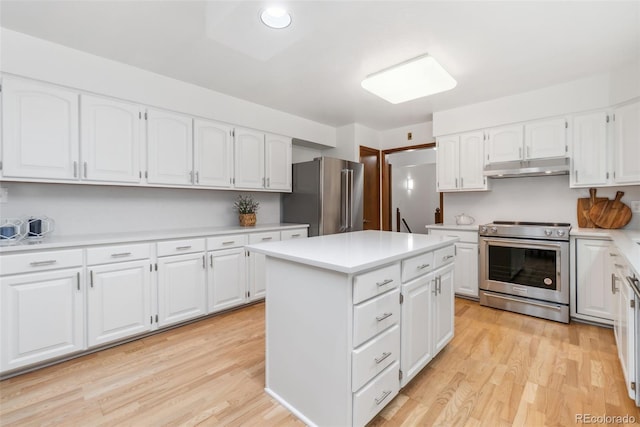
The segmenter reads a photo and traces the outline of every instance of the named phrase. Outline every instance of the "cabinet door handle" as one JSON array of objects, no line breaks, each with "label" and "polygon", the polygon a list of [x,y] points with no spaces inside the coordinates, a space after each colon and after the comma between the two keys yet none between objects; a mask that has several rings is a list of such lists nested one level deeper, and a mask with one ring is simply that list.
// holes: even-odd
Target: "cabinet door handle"
[{"label": "cabinet door handle", "polygon": [[385,286],[386,285],[394,281],[392,280],[394,279],[385,279],[381,282],[376,282],[376,285],[379,287]]},{"label": "cabinet door handle", "polygon": [[460,180],[460,187],[463,188],[464,188],[463,179],[463,177],[461,177]]},{"label": "cabinet door handle", "polygon": [[58,260],[48,260],[44,261],[39,261],[31,262],[30,265],[35,267],[42,266],[52,265],[58,262],[56,261]]},{"label": "cabinet door handle", "polygon": [[611,276],[611,290],[612,294],[614,294],[616,293],[616,289],[615,285],[616,277],[615,273],[612,273]]},{"label": "cabinet door handle", "polygon": [[522,159],[522,147],[519,147],[519,159]]},{"label": "cabinet door handle", "polygon": [[433,286],[433,290],[432,292],[436,297],[438,292],[437,283],[437,276],[436,278],[432,280]]},{"label": "cabinet door handle", "polygon": [[176,250],[186,250],[191,248],[193,246],[189,245],[187,246],[180,246],[176,247]]},{"label": "cabinet door handle", "polygon": [[122,253],[117,253],[111,254],[111,257],[116,258],[122,257],[126,257],[131,255],[131,252],[124,252]]},{"label": "cabinet door handle", "polygon": [[377,316],[376,319],[379,323],[380,322],[386,319],[391,316],[392,316],[393,313],[386,313],[386,312],[381,315],[382,316]]},{"label": "cabinet door handle", "polygon": [[83,166],[84,168],[84,178],[87,178],[87,171],[88,167],[87,166],[87,162],[85,161]]},{"label": "cabinet door handle", "polygon": [[430,267],[430,264],[422,264],[418,266],[417,265],[417,269],[422,270],[426,268]]},{"label": "cabinet door handle", "polygon": [[266,178],[266,187],[269,188],[270,188],[270,178]]},{"label": "cabinet door handle", "polygon": [[441,276],[438,276],[437,279],[437,290],[438,294],[441,294]]},{"label": "cabinet door handle", "polygon": [[390,352],[383,352],[382,356],[380,358],[376,358],[374,359],[377,365],[378,364],[379,364],[390,356],[391,356],[392,353]]},{"label": "cabinet door handle", "polygon": [[94,288],[94,275],[93,270],[90,270],[90,284],[91,288]]},{"label": "cabinet door handle", "polygon": [[77,285],[77,290],[80,291],[80,273],[78,272],[76,273]]},{"label": "cabinet door handle", "polygon": [[530,146],[527,146],[526,151],[527,158],[528,157],[530,157]]},{"label": "cabinet door handle", "polygon": [[458,178],[455,178],[455,188],[458,188]]},{"label": "cabinet door handle", "polygon": [[213,268],[213,255],[210,255],[210,267]]},{"label": "cabinet door handle", "polygon": [[196,171],[195,175],[195,179],[196,183],[199,183],[199,171]]},{"label": "cabinet door handle", "polygon": [[375,398],[375,402],[377,406],[378,405],[384,401],[391,393],[391,390],[387,390],[389,391],[383,391],[382,395],[378,398]]},{"label": "cabinet door handle", "polygon": [[203,255],[202,258],[202,268],[205,269],[206,269],[206,264],[205,255]]},{"label": "cabinet door handle", "polygon": [[78,163],[79,162],[75,161],[73,163],[73,177],[75,178],[77,177],[78,167]]}]

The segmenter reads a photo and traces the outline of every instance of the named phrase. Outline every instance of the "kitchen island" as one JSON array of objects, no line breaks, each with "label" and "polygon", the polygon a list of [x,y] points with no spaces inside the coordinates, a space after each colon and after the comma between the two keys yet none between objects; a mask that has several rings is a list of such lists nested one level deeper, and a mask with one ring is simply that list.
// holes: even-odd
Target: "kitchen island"
[{"label": "kitchen island", "polygon": [[266,254],[266,391],[308,425],[364,425],[374,417],[453,337],[453,262],[457,238],[376,231],[361,231],[349,233],[315,237],[297,241],[277,242],[248,246],[249,251]]}]

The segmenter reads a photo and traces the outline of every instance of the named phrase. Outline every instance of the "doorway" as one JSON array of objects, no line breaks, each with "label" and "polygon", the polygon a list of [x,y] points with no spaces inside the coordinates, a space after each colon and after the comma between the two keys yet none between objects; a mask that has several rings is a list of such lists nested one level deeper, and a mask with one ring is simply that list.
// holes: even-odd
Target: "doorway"
[{"label": "doorway", "polygon": [[427,143],[418,145],[391,149],[382,151],[382,225],[382,230],[410,232],[423,234],[427,232],[425,225],[443,222],[443,193],[436,192],[435,143]]},{"label": "doorway", "polygon": [[364,164],[364,175],[363,179],[364,183],[363,200],[363,230],[380,230],[380,170],[381,158],[379,150],[360,145],[360,162]]}]

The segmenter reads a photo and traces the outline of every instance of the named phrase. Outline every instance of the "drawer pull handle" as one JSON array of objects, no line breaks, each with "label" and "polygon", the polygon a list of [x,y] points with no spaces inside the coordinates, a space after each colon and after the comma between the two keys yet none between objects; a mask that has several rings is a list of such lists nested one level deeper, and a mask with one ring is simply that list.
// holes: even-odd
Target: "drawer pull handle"
[{"label": "drawer pull handle", "polygon": [[224,245],[229,245],[235,243],[235,241],[226,241],[221,243]]},{"label": "drawer pull handle", "polygon": [[298,233],[294,234],[291,235],[292,238],[299,237],[300,237],[300,234]]},{"label": "drawer pull handle", "polygon": [[610,253],[608,254],[612,257],[616,257],[619,255],[614,253]]},{"label": "drawer pull handle", "polygon": [[270,240],[274,237],[263,237],[262,240],[265,241]]},{"label": "drawer pull handle", "polygon": [[381,287],[393,282],[393,279],[386,279],[381,282],[376,282],[376,285],[379,287]]},{"label": "drawer pull handle", "polygon": [[39,261],[31,262],[30,265],[35,267],[39,266],[43,266],[50,265],[57,263],[57,260],[48,260],[44,261]]},{"label": "drawer pull handle", "polygon": [[622,268],[620,269],[624,268],[624,266],[620,264],[614,263],[614,266],[618,268]]},{"label": "drawer pull handle", "polygon": [[380,397],[379,398],[375,398],[376,405],[378,405],[384,401],[392,392],[391,390],[387,390],[389,391],[384,391]]},{"label": "drawer pull handle", "polygon": [[180,246],[176,247],[176,250],[186,250],[191,248],[193,246],[189,245],[187,246]]},{"label": "drawer pull handle", "polygon": [[454,258],[454,255],[448,255],[443,257],[443,261],[445,261],[449,259]]},{"label": "drawer pull handle", "polygon": [[126,257],[131,255],[131,252],[124,252],[122,253],[117,253],[111,254],[111,257],[117,258],[120,257]]},{"label": "drawer pull handle", "polygon": [[380,316],[377,316],[376,319],[379,323],[380,322],[386,319],[391,316],[392,316],[393,313],[384,313]]},{"label": "drawer pull handle", "polygon": [[426,268],[430,267],[430,264],[423,264],[418,266],[417,265],[417,269],[422,270]]},{"label": "drawer pull handle", "polygon": [[393,353],[389,352],[384,352],[380,358],[376,358],[374,359],[377,365],[378,364],[379,364],[386,359]]}]

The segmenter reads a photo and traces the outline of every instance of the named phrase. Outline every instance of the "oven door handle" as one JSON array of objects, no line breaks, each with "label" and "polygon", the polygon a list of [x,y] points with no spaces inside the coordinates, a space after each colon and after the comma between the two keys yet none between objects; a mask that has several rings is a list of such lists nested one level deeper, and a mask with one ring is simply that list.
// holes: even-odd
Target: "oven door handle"
[{"label": "oven door handle", "polygon": [[541,249],[552,250],[558,252],[562,250],[562,243],[566,243],[568,242],[554,241],[546,241],[527,239],[516,240],[508,238],[501,238],[497,239],[493,238],[486,238],[480,237],[481,241],[487,245],[490,246],[511,247],[527,249]]},{"label": "oven door handle", "polygon": [[485,295],[495,298],[515,302],[522,303],[548,309],[552,309],[557,311],[561,311],[561,307],[550,305],[542,304],[527,300],[523,300],[511,298],[490,293],[489,293],[485,291]]}]

